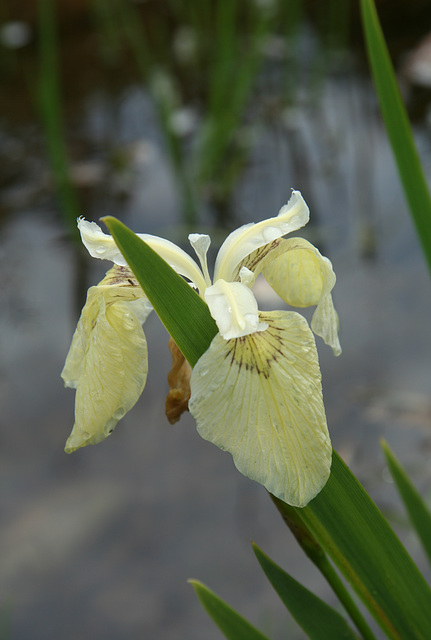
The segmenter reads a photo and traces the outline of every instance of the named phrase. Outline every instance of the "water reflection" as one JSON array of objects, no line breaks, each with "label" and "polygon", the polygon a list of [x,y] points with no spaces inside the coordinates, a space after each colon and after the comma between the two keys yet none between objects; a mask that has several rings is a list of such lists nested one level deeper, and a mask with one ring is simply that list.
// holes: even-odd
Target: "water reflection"
[{"label": "water reflection", "polygon": [[[30,117],[28,86],[11,75],[7,81],[14,89],[1,103],[1,282],[0,331],[1,465],[0,594],[11,606],[11,637],[111,638],[218,639],[185,579],[199,577],[274,638],[301,636],[286,619],[249,551],[250,537],[322,596],[326,587],[298,553],[261,488],[239,476],[228,457],[199,439],[189,416],[171,428],[163,416],[169,358],[166,333],[154,316],[148,322],[151,376],[139,403],[106,443],[67,457],[62,450],[73,419],[73,393],[63,389],[59,376],[75,323],[78,304],[73,289],[81,299],[87,285],[100,281],[104,266],[87,262],[85,278],[77,278],[77,255],[58,212],[41,129]],[[332,260],[337,274],[336,305],[340,313],[343,356],[337,360],[319,343],[330,429],[336,447],[384,508],[396,506],[394,491],[380,480],[383,466],[377,439],[384,434],[423,489],[429,485],[431,439],[429,390],[431,346],[427,337],[431,311],[429,278],[406,208],[371,86],[357,70],[355,61],[333,73],[302,81],[293,103],[282,103],[270,90],[280,82],[280,65],[272,57],[260,79],[261,91],[247,114],[248,154],[227,201],[237,220],[218,217],[220,204],[209,186],[202,196],[197,231],[216,224],[220,241],[225,233],[218,226],[267,217],[289,198],[290,187],[300,188],[309,204],[314,224],[310,236]],[[122,81],[106,66],[104,82],[91,84],[94,68],[64,95],[71,179],[82,211],[88,219],[114,214],[138,231],[153,232],[177,241],[186,238],[187,220],[181,218],[183,195],[150,93],[125,65],[115,69]],[[78,20],[68,35],[67,73],[76,76],[88,64],[82,52],[93,47],[76,37],[90,32],[88,23],[82,31]],[[423,123],[416,128],[425,166],[429,168],[429,136]],[[20,79],[35,68],[32,61]],[[409,547],[421,563],[417,547]],[[309,25],[304,40],[310,43]]]}]

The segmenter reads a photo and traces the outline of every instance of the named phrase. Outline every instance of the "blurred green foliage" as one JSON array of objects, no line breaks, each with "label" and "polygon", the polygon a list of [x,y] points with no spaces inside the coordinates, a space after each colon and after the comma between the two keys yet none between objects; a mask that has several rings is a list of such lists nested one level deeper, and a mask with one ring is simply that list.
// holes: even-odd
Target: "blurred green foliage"
[{"label": "blurred green foliage", "polygon": [[[139,77],[152,98],[165,146],[182,200],[182,222],[189,226],[195,226],[206,206],[211,211],[218,226],[228,226],[232,217],[232,195],[248,163],[264,120],[282,120],[284,108],[295,105],[301,80],[303,50],[301,35],[307,23],[304,0],[233,0],[229,2],[161,0],[137,4],[128,0],[84,0],[82,8],[97,46],[97,54],[101,67],[118,74]],[[75,219],[79,204],[68,176],[67,147],[63,128],[62,95],[68,82],[82,82],[79,75],[69,76],[60,56],[63,42],[57,33],[55,3],[50,0],[38,0],[39,95],[49,155],[63,211],[68,225]],[[308,80],[311,95],[323,77],[329,52],[344,45],[349,39],[350,5],[343,0],[332,0],[316,11],[318,50],[311,50],[313,72]]]}]

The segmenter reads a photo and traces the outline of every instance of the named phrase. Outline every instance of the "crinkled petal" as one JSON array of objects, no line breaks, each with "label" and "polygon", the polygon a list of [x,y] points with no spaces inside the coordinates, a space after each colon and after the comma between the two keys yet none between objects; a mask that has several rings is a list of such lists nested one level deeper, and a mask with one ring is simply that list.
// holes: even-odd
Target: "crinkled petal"
[{"label": "crinkled petal", "polygon": [[[168,240],[147,234],[135,234],[143,240],[155,251],[178,273],[192,281],[201,293],[205,288],[205,281],[199,268],[194,260],[178,246]],[[81,234],[81,238],[83,243],[92,257],[111,261],[118,265],[126,266],[127,263],[118,248],[112,236],[104,233],[97,223],[87,221],[83,218],[78,218],[78,227]]]},{"label": "crinkled petal", "polygon": [[266,329],[267,325],[259,321],[257,302],[251,290],[245,284],[238,282],[231,283],[220,279],[213,285],[205,290],[205,300],[222,336],[226,340],[243,336],[258,331],[262,331]]},{"label": "crinkled petal", "polygon": [[340,344],[338,335],[339,327],[339,322],[338,315],[334,307],[331,294],[323,296],[314,313],[311,322],[311,327],[315,334],[318,335],[332,348],[334,355],[339,356],[342,351]]},{"label": "crinkled petal", "polygon": [[330,261],[321,255],[317,248],[303,238],[292,238],[287,240],[282,240],[274,250],[268,253],[256,267],[256,271],[261,271],[269,283],[281,298],[290,305],[300,308],[317,305],[311,324],[313,331],[322,338],[333,350],[335,355],[339,355],[341,351],[338,335],[339,324],[337,315],[333,305],[331,292],[337,280]]},{"label": "crinkled petal", "polygon": [[[226,238],[219,251],[216,261],[215,267],[214,280],[221,279],[228,281],[238,280],[239,265],[249,254],[283,236],[304,226],[309,221],[309,210],[300,192],[293,190],[289,202],[281,208],[279,215],[257,223],[247,224],[234,231]],[[249,265],[244,265],[253,271]]]},{"label": "crinkled petal", "polygon": [[[88,292],[87,300],[77,326],[62,374],[65,385],[76,389],[75,410],[75,423],[71,434],[66,444],[65,450],[68,454],[80,447],[101,442],[111,433],[120,419],[134,406],[144,387],[148,369],[146,340],[140,321],[147,316],[149,311],[147,301],[138,286],[106,285],[91,287]],[[107,277],[112,279],[113,268]]]},{"label": "crinkled petal", "polygon": [[327,427],[322,395],[321,378],[314,338],[305,319],[295,312],[276,311],[260,314],[261,320],[269,325],[268,330],[227,341],[217,334],[209,348],[194,367],[191,379],[191,395],[189,409],[196,421],[198,431],[203,438],[230,452],[240,472],[265,486],[267,490],[291,505],[303,507],[320,492],[329,477],[332,451]]}]

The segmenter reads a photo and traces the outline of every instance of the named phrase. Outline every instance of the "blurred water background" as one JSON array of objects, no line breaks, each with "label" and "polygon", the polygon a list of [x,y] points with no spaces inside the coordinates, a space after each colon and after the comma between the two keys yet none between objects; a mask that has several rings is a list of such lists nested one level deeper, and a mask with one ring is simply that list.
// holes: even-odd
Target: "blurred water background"
[{"label": "blurred water background", "polygon": [[[215,640],[221,637],[199,605],[187,578],[200,578],[272,638],[303,638],[260,571],[249,544],[252,539],[297,578],[334,603],[321,577],[300,552],[262,488],[239,475],[229,456],[199,438],[189,415],[171,427],[163,414],[170,360],[165,331],[153,313],[146,326],[150,363],[148,384],[139,402],[106,442],[68,456],[62,450],[73,423],[74,392],[64,389],[59,377],[87,287],[98,282],[109,265],[90,260],[77,240],[75,221],[78,214],[95,221],[105,214],[115,215],[136,231],[161,235],[186,246],[188,231],[211,232],[214,250],[233,227],[275,215],[293,188],[301,190],[311,210],[311,222],[302,233],[332,260],[337,277],[335,303],[340,316],[343,354],[336,360],[319,339],[325,401],[332,442],[385,513],[422,569],[425,563],[389,481],[379,449],[379,438],[385,436],[424,495],[429,495],[431,478],[431,284],[399,183],[364,57],[358,8],[354,1],[198,0],[149,0],[140,3],[127,0],[2,0],[0,18],[0,639],[41,640],[116,639]],[[412,121],[427,176],[431,175],[430,49],[431,9],[427,0],[406,2],[377,3]],[[259,281],[256,288],[261,308],[283,308]]]}]

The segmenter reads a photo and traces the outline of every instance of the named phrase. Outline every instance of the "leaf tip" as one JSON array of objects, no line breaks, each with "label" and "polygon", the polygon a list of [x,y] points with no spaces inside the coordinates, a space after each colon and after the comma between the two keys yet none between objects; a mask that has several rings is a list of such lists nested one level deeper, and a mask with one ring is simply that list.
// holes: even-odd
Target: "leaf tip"
[{"label": "leaf tip", "polygon": [[380,440],[380,445],[384,455],[387,461],[391,458],[395,457],[386,439],[382,438]]},{"label": "leaf tip", "polygon": [[119,222],[118,219],[113,216],[108,215],[106,216],[102,216],[102,217],[98,219],[105,224],[110,231],[110,225],[115,224],[115,222]]}]

